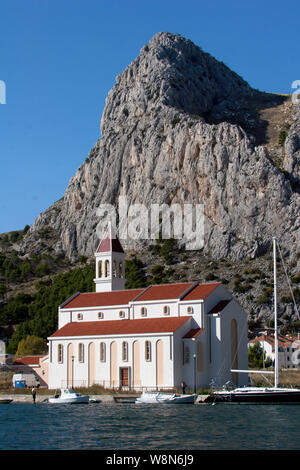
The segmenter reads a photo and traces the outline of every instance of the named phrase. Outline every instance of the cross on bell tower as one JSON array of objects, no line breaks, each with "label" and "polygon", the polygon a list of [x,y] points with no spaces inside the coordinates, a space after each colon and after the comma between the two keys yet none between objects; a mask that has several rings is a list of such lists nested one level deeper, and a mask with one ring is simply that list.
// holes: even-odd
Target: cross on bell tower
[{"label": "cross on bell tower", "polygon": [[101,240],[95,253],[96,263],[96,276],[94,280],[96,287],[96,292],[105,292],[125,289],[125,254],[120,242],[116,235],[113,232],[111,223],[109,223],[106,233],[103,239]]}]

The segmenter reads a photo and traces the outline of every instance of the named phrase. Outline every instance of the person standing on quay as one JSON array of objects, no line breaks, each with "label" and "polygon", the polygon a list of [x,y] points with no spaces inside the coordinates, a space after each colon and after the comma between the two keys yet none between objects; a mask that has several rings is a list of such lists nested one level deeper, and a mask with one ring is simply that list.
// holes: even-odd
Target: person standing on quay
[{"label": "person standing on quay", "polygon": [[37,402],[36,401],[36,391],[35,387],[32,387],[32,393],[33,403]]}]

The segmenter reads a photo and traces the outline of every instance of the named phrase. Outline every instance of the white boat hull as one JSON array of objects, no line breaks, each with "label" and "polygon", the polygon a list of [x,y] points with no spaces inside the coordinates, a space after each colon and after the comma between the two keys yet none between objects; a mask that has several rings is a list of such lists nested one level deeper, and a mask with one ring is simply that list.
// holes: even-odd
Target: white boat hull
[{"label": "white boat hull", "polygon": [[141,396],[136,399],[135,403],[138,404],[194,404],[196,400],[197,396],[196,394],[191,395],[179,394],[155,393],[144,392]]},{"label": "white boat hull", "polygon": [[48,402],[53,404],[54,403],[68,404],[81,403],[89,403],[89,397],[82,396],[81,398],[69,398],[64,399],[56,398],[49,398]]},{"label": "white boat hull", "polygon": [[81,395],[80,393],[76,393],[73,389],[69,388],[67,389],[61,389],[61,393],[59,397],[59,395],[54,395],[56,396],[48,398],[48,403],[55,404],[78,404],[89,403],[91,398],[87,395]]}]

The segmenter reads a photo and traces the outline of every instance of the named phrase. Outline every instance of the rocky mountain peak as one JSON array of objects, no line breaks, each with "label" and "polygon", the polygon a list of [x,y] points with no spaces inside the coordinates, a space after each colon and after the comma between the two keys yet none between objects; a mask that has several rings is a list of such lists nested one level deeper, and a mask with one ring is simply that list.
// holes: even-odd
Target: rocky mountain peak
[{"label": "rocky mountain peak", "polygon": [[142,48],[139,56],[116,78],[116,84],[108,95],[102,121],[101,130],[103,135],[108,127],[116,121],[124,122],[124,117],[138,117],[154,106],[158,107],[164,105],[191,114],[220,121],[227,114],[235,108],[237,103],[243,98],[251,96],[255,93],[243,79],[227,67],[224,63],[220,62],[191,42],[179,35],[162,32],[157,34]]},{"label": "rocky mountain peak", "polygon": [[[215,258],[227,258],[240,259],[265,253],[269,248],[273,235],[277,236],[288,254],[299,248],[300,213],[299,208],[299,113],[285,96],[265,93],[254,90],[240,77],[226,66],[180,35],[162,32],[155,35],[141,50],[140,54],[117,78],[114,86],[108,94],[101,122],[101,137],[70,181],[63,198],[39,216],[24,239],[22,251],[42,249],[38,233],[49,226],[54,234],[52,248],[67,255],[71,259],[75,259],[81,254],[92,255],[97,242],[96,227],[100,221],[96,214],[100,204],[110,203],[117,208],[119,195],[126,195],[129,204],[139,203],[149,207],[152,203],[165,204],[203,203],[205,215],[205,239],[204,252]],[[138,246],[135,240],[121,241],[125,248]],[[277,139],[283,128],[285,145]]]}]

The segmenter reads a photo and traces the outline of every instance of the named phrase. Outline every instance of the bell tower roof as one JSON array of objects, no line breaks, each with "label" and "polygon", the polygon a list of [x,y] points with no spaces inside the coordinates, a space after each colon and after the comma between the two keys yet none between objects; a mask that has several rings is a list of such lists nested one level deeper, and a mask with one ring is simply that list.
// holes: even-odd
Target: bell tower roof
[{"label": "bell tower roof", "polygon": [[120,242],[118,238],[114,233],[112,229],[111,224],[109,224],[106,233],[104,237],[100,242],[96,250],[96,253],[104,253],[111,252],[120,253],[124,253],[124,251]]}]

